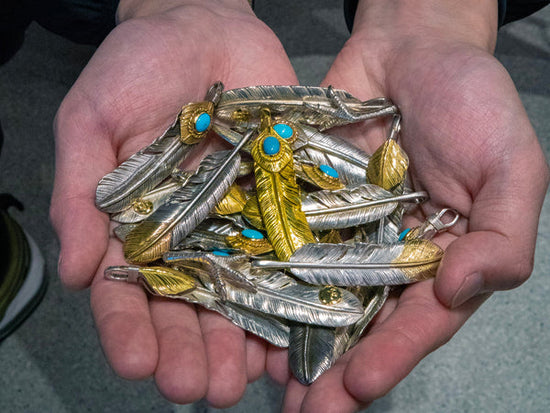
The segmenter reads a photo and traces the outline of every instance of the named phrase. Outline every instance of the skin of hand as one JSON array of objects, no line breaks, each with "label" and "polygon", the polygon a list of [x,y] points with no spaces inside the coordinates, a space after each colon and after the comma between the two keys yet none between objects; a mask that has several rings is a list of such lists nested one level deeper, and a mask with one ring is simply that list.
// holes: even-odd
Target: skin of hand
[{"label": "skin of hand", "polygon": [[[214,407],[230,407],[241,398],[247,383],[260,377],[265,370],[266,342],[245,333],[225,318],[192,305],[160,299],[149,299],[140,286],[104,280],[106,266],[124,264],[121,245],[111,234],[108,216],[95,208],[95,190],[99,180],[134,153],[154,140],[172,123],[183,104],[202,100],[210,85],[220,79],[227,89],[259,84],[297,84],[297,78],[279,40],[253,13],[245,0],[194,0],[164,1],[122,0],[118,15],[119,24],[98,49],[60,106],[54,126],[56,139],[56,176],[51,208],[51,219],[60,240],[59,274],[65,286],[76,289],[91,287],[91,305],[104,353],[117,374],[128,379],[140,379],[153,375],[160,392],[172,402],[189,403],[205,397]],[[210,135],[191,156],[196,165],[205,152],[223,144],[222,140]]]},{"label": "skin of hand", "polygon": [[[450,232],[438,236],[433,240],[447,250],[434,279],[408,286],[389,300],[366,336],[308,388],[290,377],[282,351],[268,353],[268,372],[280,383],[287,383],[284,405],[284,412],[349,412],[359,410],[387,393],[414,368],[421,359],[448,341],[493,291],[510,289],[518,286],[528,278],[532,270],[538,219],[548,184],[548,166],[514,85],[506,71],[492,55],[496,39],[497,25],[496,1],[454,1],[364,0],[359,3],[352,36],[335,61],[324,82],[349,91],[362,100],[386,95],[399,106],[403,117],[400,143],[410,158],[410,173],[414,188],[428,191],[431,199],[421,207],[420,219],[444,207],[455,208],[463,217]],[[383,141],[386,133],[365,124],[353,129],[349,137],[354,143],[372,153]],[[415,225],[413,218],[407,224]]]}]

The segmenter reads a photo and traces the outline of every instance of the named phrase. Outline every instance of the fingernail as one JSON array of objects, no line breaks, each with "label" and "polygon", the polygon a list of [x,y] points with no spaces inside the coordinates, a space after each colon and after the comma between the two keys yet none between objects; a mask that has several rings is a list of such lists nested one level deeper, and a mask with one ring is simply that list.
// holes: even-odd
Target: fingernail
[{"label": "fingernail", "polygon": [[453,297],[451,304],[451,308],[455,308],[463,304],[470,299],[476,295],[480,292],[483,286],[483,279],[480,273],[473,273],[466,277],[462,283],[460,287]]}]

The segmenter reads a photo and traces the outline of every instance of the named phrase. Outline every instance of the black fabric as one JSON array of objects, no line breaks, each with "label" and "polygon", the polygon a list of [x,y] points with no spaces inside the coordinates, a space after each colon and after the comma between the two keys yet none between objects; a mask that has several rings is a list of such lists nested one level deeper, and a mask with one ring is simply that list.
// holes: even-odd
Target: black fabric
[{"label": "black fabric", "polygon": [[25,30],[33,20],[50,31],[78,43],[98,46],[102,41],[115,26],[116,11],[120,0],[0,0],[0,65],[8,61],[23,44]]}]

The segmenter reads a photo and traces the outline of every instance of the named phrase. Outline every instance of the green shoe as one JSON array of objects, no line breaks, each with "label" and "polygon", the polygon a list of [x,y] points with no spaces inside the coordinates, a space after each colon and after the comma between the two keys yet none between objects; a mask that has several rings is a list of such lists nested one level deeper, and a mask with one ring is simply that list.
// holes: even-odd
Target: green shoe
[{"label": "green shoe", "polygon": [[44,260],[35,242],[8,213],[7,209],[11,206],[15,206],[22,210],[22,206],[13,196],[6,194],[0,194],[0,341],[16,329],[36,307],[44,295],[46,288],[46,279],[44,273]]}]

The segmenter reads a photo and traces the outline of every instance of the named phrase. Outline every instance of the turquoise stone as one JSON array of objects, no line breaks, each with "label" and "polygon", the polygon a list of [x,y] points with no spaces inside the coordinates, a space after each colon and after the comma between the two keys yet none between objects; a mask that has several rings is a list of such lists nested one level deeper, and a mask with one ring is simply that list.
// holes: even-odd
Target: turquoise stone
[{"label": "turquoise stone", "polygon": [[319,168],[322,172],[329,176],[334,178],[338,178],[339,176],[337,171],[333,168],[327,165],[320,165]]},{"label": "turquoise stone", "polygon": [[212,251],[212,254],[218,256],[230,256],[230,255],[227,251],[221,250],[216,250]]},{"label": "turquoise stone", "polygon": [[252,229],[246,229],[241,232],[241,234],[245,237],[251,239],[259,240],[264,238],[263,234],[260,232],[256,230]]},{"label": "turquoise stone", "polygon": [[263,149],[264,153],[271,156],[276,154],[279,152],[280,148],[280,144],[277,138],[276,138],[272,136],[267,136],[263,142]]},{"label": "turquoise stone", "polygon": [[288,125],[286,124],[280,123],[275,125],[274,124],[273,128],[277,134],[281,137],[285,139],[291,138],[294,132],[292,128]]},{"label": "turquoise stone", "polygon": [[408,228],[401,232],[401,234],[399,236],[398,241],[403,241],[407,234],[410,232],[411,228]]},{"label": "turquoise stone", "polygon": [[209,114],[205,112],[198,117],[195,123],[195,129],[199,132],[205,132],[208,128],[209,127],[211,122],[211,118]]}]

